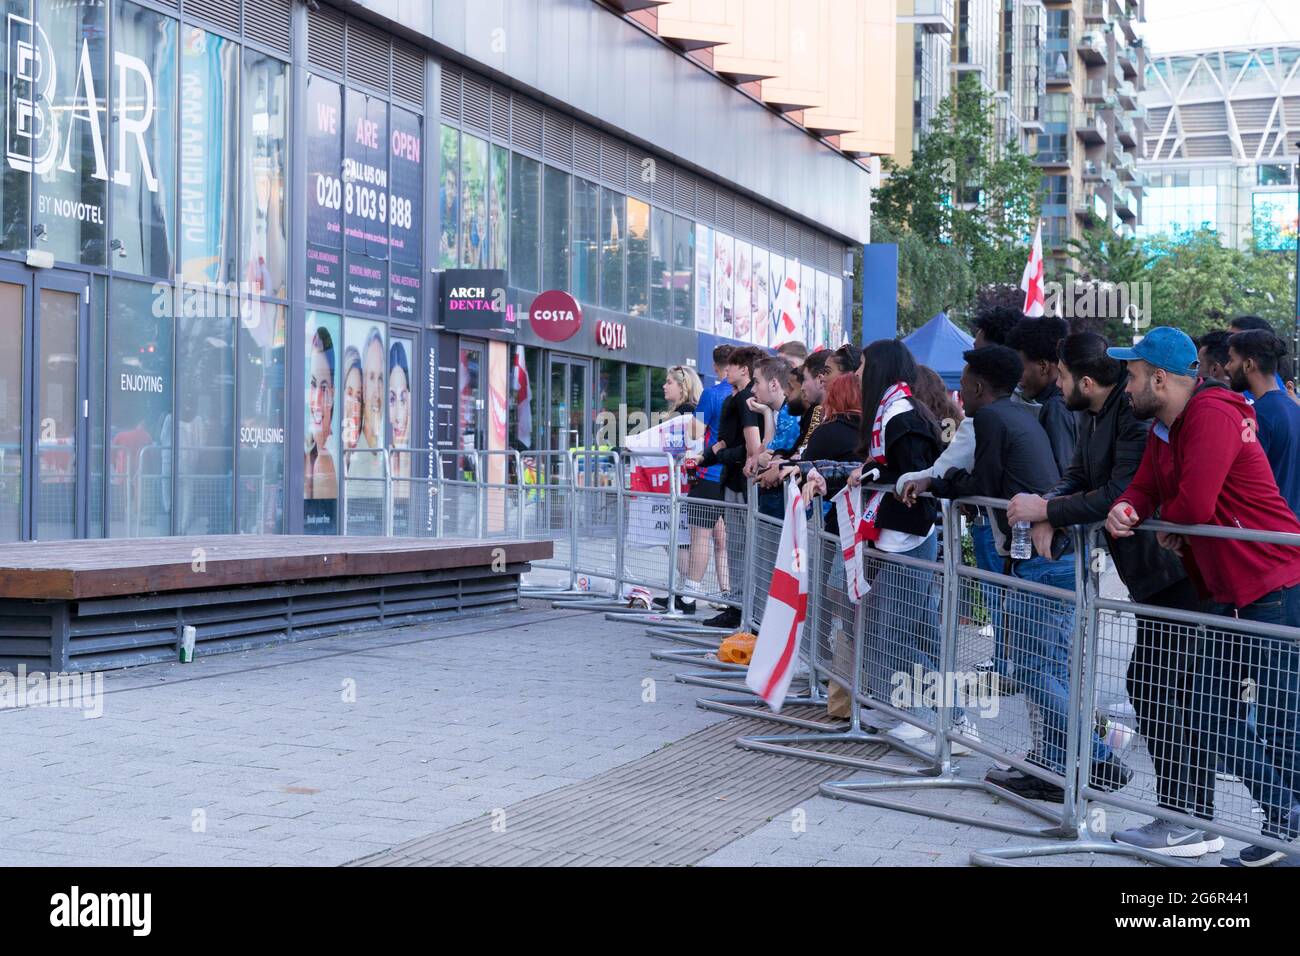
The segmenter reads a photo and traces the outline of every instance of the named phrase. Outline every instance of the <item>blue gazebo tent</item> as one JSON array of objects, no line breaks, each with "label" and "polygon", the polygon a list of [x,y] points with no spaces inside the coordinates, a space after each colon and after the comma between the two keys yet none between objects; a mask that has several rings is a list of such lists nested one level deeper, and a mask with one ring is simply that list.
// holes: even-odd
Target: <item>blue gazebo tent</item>
[{"label": "blue gazebo tent", "polygon": [[939,313],[919,329],[903,339],[918,363],[928,366],[936,371],[950,389],[956,390],[959,386],[960,375],[964,364],[961,354],[973,347],[973,339],[950,320],[945,313]]}]

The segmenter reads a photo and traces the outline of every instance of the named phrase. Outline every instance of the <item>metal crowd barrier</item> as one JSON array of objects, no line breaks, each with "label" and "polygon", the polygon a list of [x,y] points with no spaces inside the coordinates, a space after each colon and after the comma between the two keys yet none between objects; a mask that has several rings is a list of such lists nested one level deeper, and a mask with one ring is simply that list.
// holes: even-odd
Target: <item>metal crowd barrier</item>
[{"label": "metal crowd barrier", "polygon": [[[412,461],[428,456],[430,471],[408,477],[385,466],[382,500],[390,527],[405,482],[432,517],[423,533],[472,537],[514,535],[555,540],[555,558],[536,566],[558,580],[524,590],[563,605],[604,609],[612,620],[644,622],[649,633],[680,645],[652,652],[657,658],[698,668],[676,678],[728,693],[698,701],[703,708],[770,719],[786,732],[740,738],[742,748],[825,762],[881,776],[828,782],[820,790],[830,797],[1051,841],[975,852],[971,862],[996,866],[1047,854],[1103,853],[1174,865],[1180,861],[1110,840],[1106,809],[1128,811],[1204,829],[1212,835],[1294,852],[1282,803],[1300,788],[1296,723],[1300,720],[1300,629],[1144,605],[1102,595],[1099,529],[1071,528],[1072,551],[1045,572],[1002,573],[969,565],[963,560],[961,505],[1004,511],[1006,501],[982,498],[940,502],[939,551],[910,556],[869,549],[865,558],[871,589],[856,607],[846,598],[838,538],[823,528],[821,507],[813,507],[809,530],[810,602],[798,664],[801,678],[788,703],[824,705],[831,694],[848,703],[848,722],[772,713],[743,685],[744,667],[715,660],[719,643],[728,633],[677,611],[672,600],[682,596],[740,611],[740,630],[758,632],[782,526],[761,513],[752,486],[746,503],[701,501],[683,493],[678,463],[660,452],[434,452],[412,449]],[[974,754],[1059,788],[1060,805],[1027,799],[966,769],[979,762]],[[1140,530],[1271,542],[1300,548],[1300,535],[1145,522]],[[1033,818],[924,800],[927,791],[973,790]],[[627,607],[629,594],[668,598],[668,608]],[[1133,777],[1117,782],[1108,752],[1127,763]]]}]

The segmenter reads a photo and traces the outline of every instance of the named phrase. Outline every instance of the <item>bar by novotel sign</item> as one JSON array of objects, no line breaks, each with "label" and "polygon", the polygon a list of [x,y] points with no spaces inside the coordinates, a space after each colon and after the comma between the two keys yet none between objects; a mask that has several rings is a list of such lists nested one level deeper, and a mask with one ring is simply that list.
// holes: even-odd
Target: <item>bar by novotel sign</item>
[{"label": "bar by novotel sign", "polygon": [[442,289],[440,313],[440,324],[449,329],[513,330],[513,310],[507,309],[506,294],[506,275],[504,270],[453,270],[442,273]]},{"label": "bar by novotel sign", "polygon": [[556,342],[564,341],[572,337],[582,326],[582,313],[581,308],[573,296],[561,290],[549,290],[541,293],[533,300],[529,313],[529,322],[534,333],[544,340]]}]

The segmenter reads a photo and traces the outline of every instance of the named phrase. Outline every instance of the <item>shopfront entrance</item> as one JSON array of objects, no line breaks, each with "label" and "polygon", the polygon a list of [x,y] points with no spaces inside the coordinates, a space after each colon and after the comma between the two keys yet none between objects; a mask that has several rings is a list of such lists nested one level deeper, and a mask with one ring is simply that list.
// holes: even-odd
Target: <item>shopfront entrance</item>
[{"label": "shopfront entrance", "polygon": [[20,266],[0,266],[0,541],[71,539],[86,535],[88,386],[85,380],[89,289],[84,275],[49,271],[33,272]]},{"label": "shopfront entrance", "polygon": [[547,447],[554,452],[589,447],[590,397],[590,360],[553,355],[550,358],[550,385]]}]

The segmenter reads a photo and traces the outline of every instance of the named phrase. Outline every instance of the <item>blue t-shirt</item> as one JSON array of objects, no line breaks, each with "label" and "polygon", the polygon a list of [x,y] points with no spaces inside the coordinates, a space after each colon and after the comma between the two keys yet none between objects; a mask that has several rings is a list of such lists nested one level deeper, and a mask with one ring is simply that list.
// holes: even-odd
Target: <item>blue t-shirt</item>
[{"label": "blue t-shirt", "polygon": [[783,403],[776,416],[774,426],[774,436],[766,447],[771,450],[792,449],[797,443],[800,430],[800,419],[790,414],[787,406]]},{"label": "blue t-shirt", "polygon": [[1300,407],[1281,389],[1271,391],[1255,399],[1254,408],[1258,421],[1257,432],[1261,447],[1266,454],[1280,492],[1293,511],[1300,517]]},{"label": "blue t-shirt", "polygon": [[[732,386],[725,379],[703,391],[695,412],[696,417],[704,423],[708,430],[705,441],[706,449],[719,440],[720,419],[723,403],[732,393]],[[700,470],[699,475],[700,479],[721,482],[722,465],[715,465]]]}]

